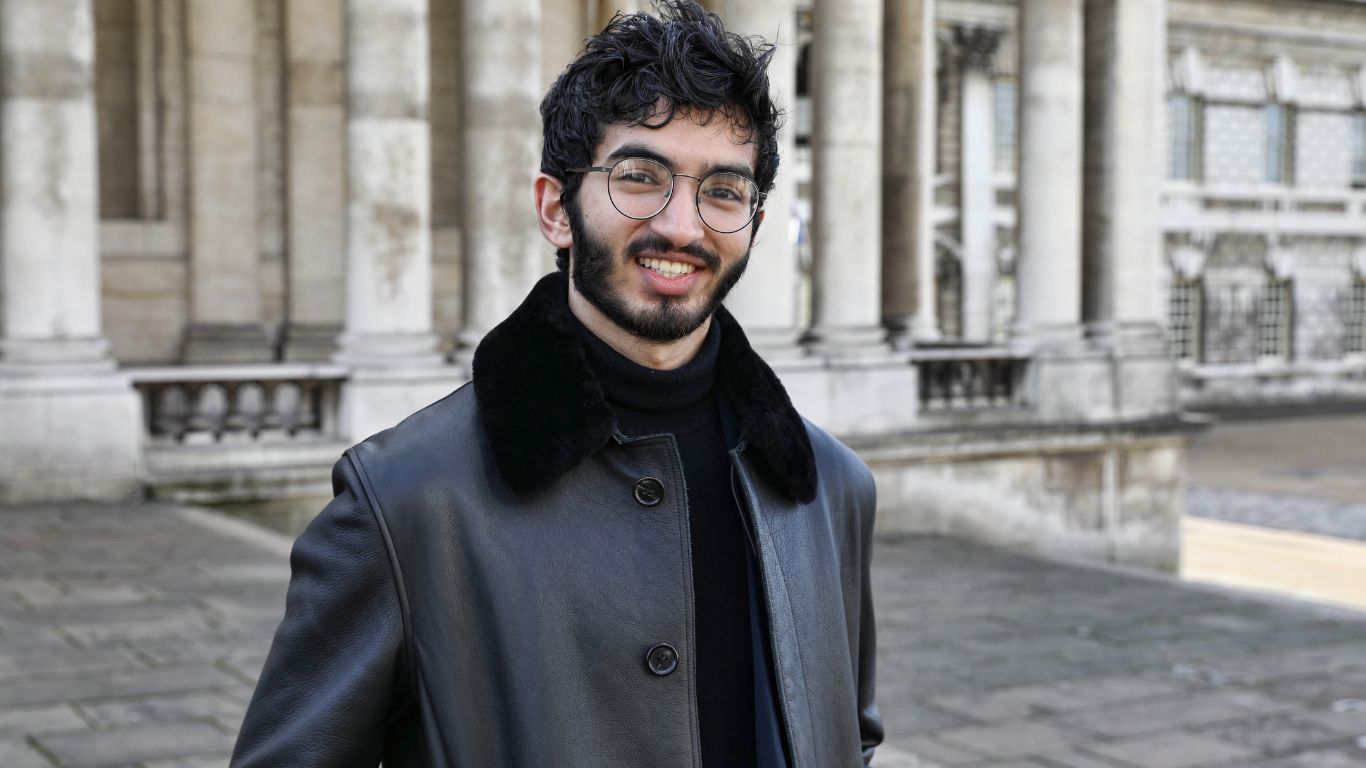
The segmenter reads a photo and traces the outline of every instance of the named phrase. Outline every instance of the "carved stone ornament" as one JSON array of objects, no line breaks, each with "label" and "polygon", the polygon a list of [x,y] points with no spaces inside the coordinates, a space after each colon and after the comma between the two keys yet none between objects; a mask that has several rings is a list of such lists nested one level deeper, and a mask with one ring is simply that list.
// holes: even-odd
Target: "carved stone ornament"
[{"label": "carved stone ornament", "polygon": [[1206,260],[1206,254],[1203,249],[1192,244],[1183,244],[1175,247],[1171,250],[1169,258],[1173,269],[1182,279],[1190,280],[1199,278],[1203,272]]},{"label": "carved stone ornament", "polygon": [[952,36],[949,42],[958,65],[964,69],[980,69],[991,71],[994,67],[994,59],[1004,34],[1002,30],[984,27],[960,25],[953,27]]}]

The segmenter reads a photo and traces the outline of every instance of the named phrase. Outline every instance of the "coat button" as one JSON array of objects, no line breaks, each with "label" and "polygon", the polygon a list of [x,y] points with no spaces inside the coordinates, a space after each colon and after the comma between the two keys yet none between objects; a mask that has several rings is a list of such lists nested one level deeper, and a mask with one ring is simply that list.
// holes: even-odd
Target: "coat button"
[{"label": "coat button", "polygon": [[645,477],[635,483],[633,491],[635,500],[640,504],[648,507],[657,505],[662,500],[664,493],[664,487],[660,481],[652,477]]},{"label": "coat button", "polygon": [[655,674],[661,676],[669,675],[676,669],[678,662],[677,652],[671,645],[661,643],[650,648],[646,655],[647,666]]}]

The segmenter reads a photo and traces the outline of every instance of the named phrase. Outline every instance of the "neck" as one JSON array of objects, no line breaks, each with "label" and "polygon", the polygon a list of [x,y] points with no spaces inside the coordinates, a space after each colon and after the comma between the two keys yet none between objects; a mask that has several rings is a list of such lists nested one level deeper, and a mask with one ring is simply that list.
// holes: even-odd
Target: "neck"
[{"label": "neck", "polygon": [[641,338],[620,327],[578,292],[571,277],[569,284],[568,304],[571,312],[588,330],[618,353],[640,366],[656,370],[673,370],[690,362],[697,354],[708,333],[712,319],[708,318],[696,329],[682,338],[667,342],[659,342]]}]

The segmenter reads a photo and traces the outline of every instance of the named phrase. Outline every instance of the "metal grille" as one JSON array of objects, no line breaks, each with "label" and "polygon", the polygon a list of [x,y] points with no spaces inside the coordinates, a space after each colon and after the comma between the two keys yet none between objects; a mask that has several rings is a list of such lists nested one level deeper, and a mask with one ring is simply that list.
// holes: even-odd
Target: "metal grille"
[{"label": "metal grille", "polygon": [[999,173],[1014,173],[1016,168],[1017,128],[1016,119],[1017,112],[1016,103],[1017,97],[1016,84],[1013,80],[995,80],[994,85],[994,170]]},{"label": "metal grille", "polygon": [[1289,360],[1291,356],[1293,306],[1291,281],[1271,278],[1264,287],[1258,311],[1258,349],[1259,357],[1265,360]]},{"label": "metal grille", "polygon": [[1201,283],[1197,278],[1189,280],[1179,280],[1171,286],[1169,301],[1169,339],[1171,354],[1178,360],[1198,361],[1200,357],[1200,342],[1202,334],[1202,315],[1203,291]]},{"label": "metal grille", "polygon": [[1359,356],[1366,355],[1366,278],[1356,277],[1350,290],[1345,325],[1345,342],[1344,349],[1347,356]]},{"label": "metal grille", "polygon": [[1169,155],[1168,174],[1171,179],[1182,180],[1191,180],[1195,178],[1194,170],[1195,126],[1195,105],[1191,96],[1183,94],[1174,94],[1168,100]]}]

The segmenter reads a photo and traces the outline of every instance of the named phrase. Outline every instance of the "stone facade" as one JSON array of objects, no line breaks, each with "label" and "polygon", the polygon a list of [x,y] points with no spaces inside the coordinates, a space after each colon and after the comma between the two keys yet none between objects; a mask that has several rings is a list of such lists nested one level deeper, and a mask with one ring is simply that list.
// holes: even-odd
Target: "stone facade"
[{"label": "stone facade", "polygon": [[[1273,0],[907,0],[892,7],[860,0],[710,0],[735,29],[779,40],[773,85],[792,116],[780,137],[785,159],[750,275],[729,301],[807,415],[860,448],[880,476],[887,529],[966,531],[983,538],[1159,567],[1173,564],[1184,436],[1175,394],[1200,407],[1329,393],[1366,395],[1366,364],[1352,346],[1359,281],[1366,275],[1366,199],[1353,154],[1366,169],[1366,10],[1346,0],[1297,0],[1294,14]],[[87,344],[76,357],[114,371],[100,386],[129,403],[131,474],[151,493],[205,501],[272,501],[325,488],[326,458],[466,381],[470,349],[554,261],[534,231],[527,187],[538,162],[537,100],[587,35],[628,4],[586,0],[0,0],[3,17],[58,6],[88,15],[92,29],[91,137],[98,148],[86,177],[95,206],[65,212],[87,230],[88,261],[69,317]],[[8,231],[0,282],[1,365],[21,359],[31,339],[69,349],[62,324],[32,325],[24,296],[54,275],[31,266]],[[1177,280],[1196,286],[1193,336],[1191,359],[1173,363],[1161,338]],[[7,200],[25,193],[23,177],[6,172]]]}]

